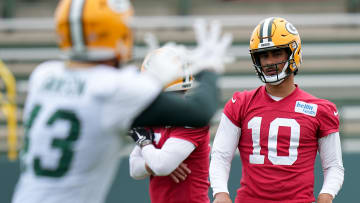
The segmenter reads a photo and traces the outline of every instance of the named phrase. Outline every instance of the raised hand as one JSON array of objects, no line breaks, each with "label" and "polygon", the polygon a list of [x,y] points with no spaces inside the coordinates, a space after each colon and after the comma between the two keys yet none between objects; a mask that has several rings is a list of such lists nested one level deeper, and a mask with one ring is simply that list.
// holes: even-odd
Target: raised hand
[{"label": "raised hand", "polygon": [[224,72],[224,64],[228,61],[229,57],[227,54],[227,51],[230,46],[232,42],[232,36],[230,33],[226,33],[223,35],[221,35],[221,23],[218,21],[212,21],[209,25],[202,19],[198,19],[194,24],[194,30],[196,38],[197,43],[197,47],[193,50],[188,52],[188,59],[190,63],[190,67],[193,74],[195,74],[205,69],[213,70],[214,71],[220,73]]}]

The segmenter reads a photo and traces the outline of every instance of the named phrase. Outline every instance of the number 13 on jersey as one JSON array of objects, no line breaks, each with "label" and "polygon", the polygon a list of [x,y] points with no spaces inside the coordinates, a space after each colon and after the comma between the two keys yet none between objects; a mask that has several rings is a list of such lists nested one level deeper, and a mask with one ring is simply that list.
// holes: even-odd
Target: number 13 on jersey
[{"label": "number 13 on jersey", "polygon": [[[300,135],[300,126],[295,119],[281,118],[277,118],[270,122],[268,137],[268,158],[271,163],[275,165],[291,165],[297,160],[298,154],[298,150]],[[248,129],[251,129],[252,131],[253,153],[249,155],[249,162],[252,164],[264,164],[264,160],[265,156],[260,154],[261,149],[260,140],[260,134],[262,119],[262,117],[253,117],[248,123]],[[286,156],[278,156],[277,150],[279,127],[290,127],[290,143],[288,151],[290,155]]]},{"label": "number 13 on jersey", "polygon": [[[69,127],[67,130],[67,134],[64,138],[51,137],[51,145],[43,151],[43,154],[48,153],[48,154],[53,153],[58,150],[60,150],[61,154],[57,164],[57,168],[47,168],[42,160],[40,155],[32,157],[31,165],[33,165],[33,168],[36,175],[39,176],[55,177],[56,178],[64,176],[68,171],[74,156],[73,145],[78,139],[80,134],[80,129],[81,125],[80,121],[74,112],[70,110],[58,109],[49,117],[46,123],[42,123],[43,127],[53,127],[58,122],[65,122],[69,123]],[[25,127],[25,141],[22,156],[28,153],[30,140],[29,132],[33,125],[36,118],[41,111],[42,107],[41,105],[35,105],[30,114],[29,118],[26,122]],[[23,170],[25,170],[25,166],[23,164]],[[42,135],[37,134],[38,137]]]}]

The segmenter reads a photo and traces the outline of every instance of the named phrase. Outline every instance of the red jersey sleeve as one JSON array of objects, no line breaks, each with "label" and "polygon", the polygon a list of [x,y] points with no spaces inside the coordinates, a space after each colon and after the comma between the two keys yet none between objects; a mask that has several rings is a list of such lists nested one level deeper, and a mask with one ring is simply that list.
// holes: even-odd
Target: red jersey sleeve
[{"label": "red jersey sleeve", "polygon": [[319,137],[323,137],[335,132],[339,132],[339,116],[338,111],[335,105],[335,104],[332,103],[326,100],[325,100],[320,104],[319,105],[319,114],[318,119],[320,124],[319,129]]},{"label": "red jersey sleeve", "polygon": [[235,92],[232,97],[225,105],[223,112],[232,122],[235,125],[240,128],[241,124],[241,114],[242,108],[244,101],[244,97],[243,92]]},{"label": "red jersey sleeve", "polygon": [[192,143],[197,147],[198,147],[200,143],[207,139],[210,135],[209,134],[209,126],[205,126],[205,127],[198,128],[186,127],[179,127],[175,129],[171,132],[170,137],[178,138],[181,139],[186,140]]}]

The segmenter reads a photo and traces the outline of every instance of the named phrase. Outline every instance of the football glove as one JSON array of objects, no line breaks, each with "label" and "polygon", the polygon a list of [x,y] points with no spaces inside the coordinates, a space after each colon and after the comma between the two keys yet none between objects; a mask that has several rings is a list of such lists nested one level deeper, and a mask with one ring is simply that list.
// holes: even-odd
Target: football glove
[{"label": "football glove", "polygon": [[154,138],[154,134],[152,130],[149,130],[142,127],[135,127],[137,128],[132,128],[129,132],[129,134],[138,146],[141,148],[147,145],[152,144]]},{"label": "football glove", "polygon": [[209,29],[207,29],[207,24],[204,19],[199,19],[195,21],[193,26],[197,43],[197,46],[194,50],[188,51],[187,57],[190,64],[190,69],[194,75],[206,69],[214,71],[218,73],[224,73],[224,64],[232,61],[228,59],[232,58],[227,55],[227,50],[231,45],[233,37],[231,33],[226,33],[221,37],[221,23],[218,21],[212,21],[209,25]]}]

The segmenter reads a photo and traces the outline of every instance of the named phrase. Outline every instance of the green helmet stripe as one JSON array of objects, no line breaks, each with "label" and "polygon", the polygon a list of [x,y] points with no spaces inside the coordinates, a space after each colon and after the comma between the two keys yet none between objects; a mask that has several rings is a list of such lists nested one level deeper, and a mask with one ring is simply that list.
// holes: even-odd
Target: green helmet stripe
[{"label": "green helmet stripe", "polygon": [[268,29],[267,37],[268,35],[268,40],[269,42],[272,41],[271,35],[272,37],[271,33],[272,35],[272,26],[274,19],[275,18],[271,18],[269,24],[268,23],[268,27],[267,31]]}]

